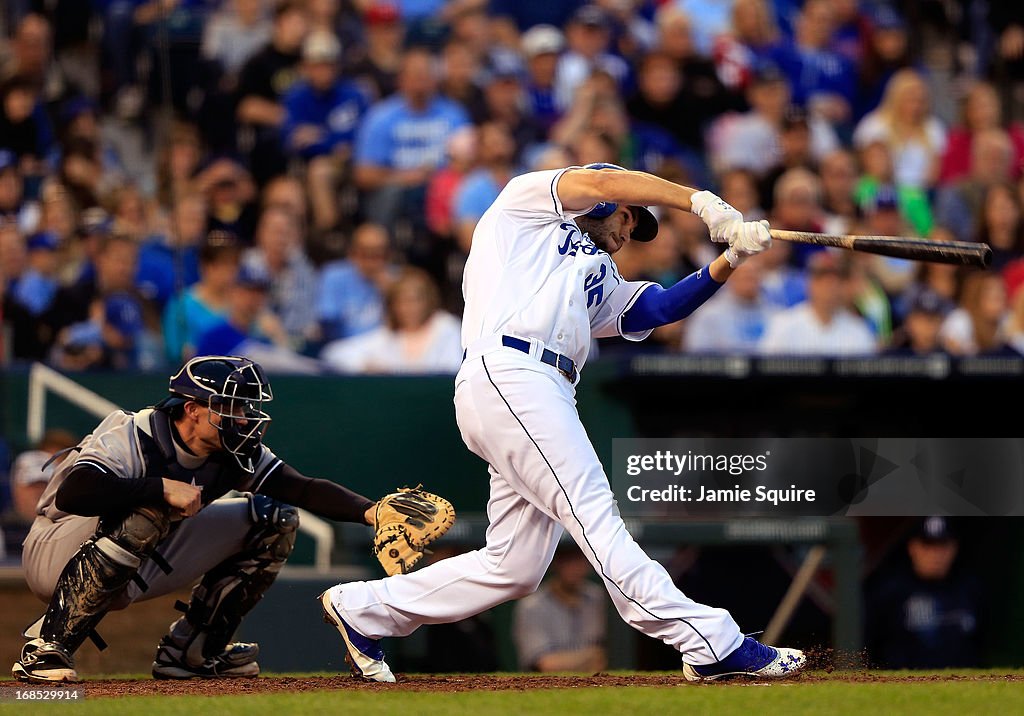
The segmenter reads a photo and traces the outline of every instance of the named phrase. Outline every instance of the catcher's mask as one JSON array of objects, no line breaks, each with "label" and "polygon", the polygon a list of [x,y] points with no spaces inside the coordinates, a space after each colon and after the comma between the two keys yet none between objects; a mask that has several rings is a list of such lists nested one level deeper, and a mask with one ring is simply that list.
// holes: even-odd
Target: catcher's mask
[{"label": "catcher's mask", "polygon": [[[633,230],[630,237],[632,241],[648,242],[654,239],[657,235],[659,227],[657,219],[647,207],[631,204],[630,208],[636,217],[637,225]],[[619,205],[611,202],[600,202],[584,216],[596,219],[604,219],[614,214]],[[624,167],[609,163],[592,163],[584,166],[583,169],[627,171]]]},{"label": "catcher's mask", "polygon": [[[169,381],[170,395],[154,407],[158,409],[166,409],[192,400],[209,407],[209,422],[218,429],[222,447],[233,456],[242,469],[250,473],[254,472],[253,460],[258,456],[263,437],[271,420],[270,416],[262,410],[262,403],[273,399],[271,387],[261,367],[247,358],[234,356],[202,356],[189,360]],[[220,419],[214,422],[213,415]]]}]

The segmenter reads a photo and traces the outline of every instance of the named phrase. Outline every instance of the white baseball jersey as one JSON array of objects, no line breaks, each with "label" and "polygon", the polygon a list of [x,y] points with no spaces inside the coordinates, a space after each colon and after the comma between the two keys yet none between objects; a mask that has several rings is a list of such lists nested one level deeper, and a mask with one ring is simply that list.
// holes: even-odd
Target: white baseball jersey
[{"label": "white baseball jersey", "polygon": [[618,335],[634,341],[644,340],[651,331],[631,334],[622,333],[621,316],[651,282],[623,280],[609,254],[597,247],[572,219],[591,210],[565,211],[556,190],[561,175],[572,168],[529,173],[512,179],[477,224],[464,274],[463,291],[466,305],[462,325],[462,344],[468,348],[479,339],[494,335],[509,335],[541,341],[545,346],[572,359],[580,370],[586,360],[592,339]]}]

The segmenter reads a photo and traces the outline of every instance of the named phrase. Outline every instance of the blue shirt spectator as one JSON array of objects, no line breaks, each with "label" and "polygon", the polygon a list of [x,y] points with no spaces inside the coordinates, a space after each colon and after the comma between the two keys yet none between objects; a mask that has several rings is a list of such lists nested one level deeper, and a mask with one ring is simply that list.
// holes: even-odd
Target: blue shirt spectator
[{"label": "blue shirt spectator", "polygon": [[443,97],[435,96],[420,110],[414,109],[402,95],[396,95],[378,103],[371,107],[359,132],[356,148],[356,162],[400,170],[441,167],[444,163],[446,140],[454,130],[469,123],[469,118],[461,106]]},{"label": "blue shirt spectator", "polygon": [[295,84],[284,97],[286,115],[282,133],[286,152],[306,159],[333,153],[353,143],[358,124],[369,105],[369,101],[354,82],[339,79],[340,44],[333,34],[326,32],[315,32],[308,37],[303,46],[303,72],[305,79]]},{"label": "blue shirt spectator", "polygon": [[383,320],[383,287],[393,279],[394,270],[389,262],[390,250],[388,234],[383,227],[372,224],[363,224],[354,232],[347,259],[330,263],[323,268],[317,303],[317,311],[323,339],[329,341],[354,336],[380,326]]}]

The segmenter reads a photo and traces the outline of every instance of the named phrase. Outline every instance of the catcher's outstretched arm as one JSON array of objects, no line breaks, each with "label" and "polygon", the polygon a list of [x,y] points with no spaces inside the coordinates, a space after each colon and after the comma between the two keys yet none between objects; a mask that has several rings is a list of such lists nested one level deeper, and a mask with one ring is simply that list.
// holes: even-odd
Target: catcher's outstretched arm
[{"label": "catcher's outstretched arm", "polygon": [[373,525],[372,518],[375,502],[343,486],[325,479],[306,477],[289,465],[283,464],[270,474],[259,488],[258,492],[291,505],[307,510],[316,515],[330,520]]}]

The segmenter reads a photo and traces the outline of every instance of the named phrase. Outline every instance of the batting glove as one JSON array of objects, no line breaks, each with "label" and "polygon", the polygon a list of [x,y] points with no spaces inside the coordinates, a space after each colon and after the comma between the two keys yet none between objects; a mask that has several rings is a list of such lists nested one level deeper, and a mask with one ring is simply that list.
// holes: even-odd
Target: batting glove
[{"label": "batting glove", "polygon": [[772,240],[769,230],[769,222],[765,220],[753,222],[742,222],[732,230],[728,238],[729,245],[724,254],[731,267],[736,268],[748,257],[759,253],[771,247]]},{"label": "batting glove", "polygon": [[712,241],[721,243],[730,242],[730,236],[734,235],[739,227],[743,222],[742,214],[736,209],[712,192],[704,190],[694,193],[691,197],[691,211],[702,219],[708,227]]}]

